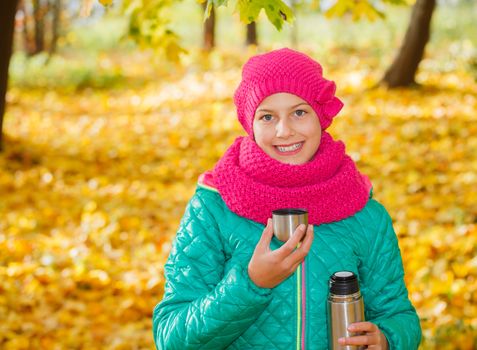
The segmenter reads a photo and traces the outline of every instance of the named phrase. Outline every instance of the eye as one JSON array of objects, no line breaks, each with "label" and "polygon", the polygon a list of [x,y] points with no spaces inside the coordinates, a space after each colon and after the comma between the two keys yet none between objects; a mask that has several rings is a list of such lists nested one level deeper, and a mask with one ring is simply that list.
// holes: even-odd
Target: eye
[{"label": "eye", "polygon": [[295,113],[296,116],[301,117],[305,116],[305,115],[307,112],[303,110],[296,110]]},{"label": "eye", "polygon": [[274,117],[270,114],[266,114],[262,116],[261,117],[260,119],[269,122],[267,121],[271,121],[273,118]]}]

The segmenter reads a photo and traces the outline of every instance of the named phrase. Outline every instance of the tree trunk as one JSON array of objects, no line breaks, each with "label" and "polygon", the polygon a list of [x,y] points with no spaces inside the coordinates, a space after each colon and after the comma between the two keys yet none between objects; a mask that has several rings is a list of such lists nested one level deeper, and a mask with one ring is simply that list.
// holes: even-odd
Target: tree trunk
[{"label": "tree trunk", "polygon": [[40,0],[33,0],[33,9],[34,27],[34,31],[35,47],[34,54],[41,53],[44,49],[44,15]]},{"label": "tree trunk", "polygon": [[22,27],[23,43],[23,48],[27,55],[31,57],[33,50],[33,46],[30,35],[29,26],[29,15],[27,11],[27,7],[25,3],[26,0],[20,0],[18,4],[18,6],[17,10],[21,12],[23,15]]},{"label": "tree trunk", "polygon": [[257,36],[256,22],[252,22],[248,24],[247,24],[246,43],[247,46],[252,45],[258,45]]},{"label": "tree trunk", "polygon": [[3,148],[3,140],[2,136],[3,116],[5,111],[8,76],[8,70],[10,59],[12,52],[14,30],[15,18],[18,0],[2,0],[0,3],[0,33],[2,33],[0,36],[0,152]]},{"label": "tree trunk", "polygon": [[59,36],[60,19],[61,13],[61,0],[53,0],[53,14],[51,34],[51,40],[50,49],[49,51],[50,55],[56,52],[58,36]]},{"label": "tree trunk", "polygon": [[420,62],[423,58],[425,47],[430,38],[430,28],[432,15],[436,4],[436,0],[417,0],[413,8],[411,17],[404,40],[399,52],[394,61],[383,77],[382,82],[390,88],[410,86],[415,84],[415,76]]},{"label": "tree trunk", "polygon": [[[212,50],[215,46],[215,8],[212,6],[210,13],[210,15],[206,20],[204,24],[204,35],[203,46],[204,50],[208,51]],[[203,4],[204,11],[206,9],[207,3],[207,2]]]}]

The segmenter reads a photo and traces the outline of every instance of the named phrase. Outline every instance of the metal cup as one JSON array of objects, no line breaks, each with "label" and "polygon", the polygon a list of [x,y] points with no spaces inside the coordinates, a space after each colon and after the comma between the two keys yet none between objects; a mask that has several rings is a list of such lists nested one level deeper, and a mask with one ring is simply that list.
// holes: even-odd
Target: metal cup
[{"label": "metal cup", "polygon": [[305,224],[305,226],[308,226],[308,213],[305,209],[285,208],[283,209],[279,209],[272,211],[272,216],[274,235],[281,241],[286,242],[293,234],[297,227],[301,224]]}]

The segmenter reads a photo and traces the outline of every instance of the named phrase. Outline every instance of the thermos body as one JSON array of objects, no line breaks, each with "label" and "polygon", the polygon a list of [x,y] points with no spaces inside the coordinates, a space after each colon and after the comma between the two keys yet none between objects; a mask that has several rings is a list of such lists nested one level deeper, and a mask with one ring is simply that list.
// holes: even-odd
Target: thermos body
[{"label": "thermos body", "polygon": [[338,338],[354,336],[358,334],[347,331],[348,326],[356,322],[364,322],[365,320],[363,300],[360,291],[356,275],[348,270],[334,273],[330,279],[330,290],[327,303],[328,320],[329,346],[329,350],[358,350],[365,349],[365,346],[343,346],[338,343]]},{"label": "thermos body", "polygon": [[332,350],[352,350],[363,349],[366,347],[350,346],[343,346],[338,343],[338,339],[342,337],[349,337],[355,335],[355,333],[350,333],[347,329],[350,324],[356,322],[362,322],[365,320],[364,313],[364,307],[363,300],[359,292],[349,296],[342,296],[330,295],[328,299],[328,307],[329,337],[330,346],[328,347]]}]

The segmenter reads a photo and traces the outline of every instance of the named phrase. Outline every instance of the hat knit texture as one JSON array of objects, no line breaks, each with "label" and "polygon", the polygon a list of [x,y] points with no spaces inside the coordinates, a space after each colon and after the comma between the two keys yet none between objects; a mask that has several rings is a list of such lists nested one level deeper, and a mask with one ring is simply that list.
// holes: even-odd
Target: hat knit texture
[{"label": "hat knit texture", "polygon": [[326,129],[331,123],[333,118],[343,108],[343,103],[335,96],[336,86],[334,82],[323,78],[322,69],[320,64],[304,54],[287,48],[283,48],[259,55],[254,56],[243,66],[242,79],[234,95],[234,102],[237,108],[238,119],[248,134],[253,136],[253,121],[256,109],[265,98],[276,93],[291,93],[303,99],[312,107],[319,118],[322,130]]}]

